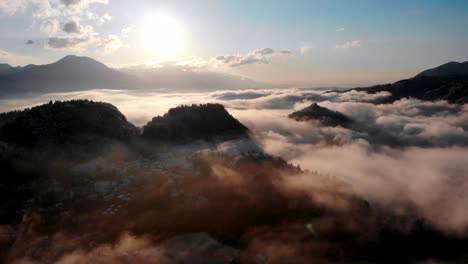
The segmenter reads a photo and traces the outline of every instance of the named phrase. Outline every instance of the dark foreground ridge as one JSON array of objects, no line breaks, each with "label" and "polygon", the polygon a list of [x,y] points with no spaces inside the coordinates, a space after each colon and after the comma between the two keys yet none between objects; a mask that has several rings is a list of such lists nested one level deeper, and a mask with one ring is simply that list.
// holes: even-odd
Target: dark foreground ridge
[{"label": "dark foreground ridge", "polygon": [[29,147],[39,145],[48,145],[53,144],[57,145],[68,144],[86,144],[95,143],[105,138],[120,140],[125,140],[130,138],[138,133],[137,128],[127,121],[126,117],[114,106],[108,103],[94,102],[86,100],[75,100],[62,102],[58,101],[38,106],[20,111],[16,111],[0,114],[0,140],[11,144]]},{"label": "dark foreground ridge", "polygon": [[353,122],[349,117],[337,111],[333,111],[328,109],[324,107],[319,106],[317,103],[313,103],[313,104],[307,107],[297,111],[290,114],[289,117],[299,121],[314,120],[318,120],[322,125],[327,126],[344,126],[348,125]]},{"label": "dark foreground ridge", "polygon": [[372,94],[383,92],[390,92],[391,96],[379,100],[375,103],[390,103],[405,98],[413,98],[432,101],[439,100],[446,100],[451,103],[463,104],[468,103],[468,62],[459,63],[457,62],[450,62],[435,68],[424,71],[412,78],[396,82],[392,84],[377,85],[369,87],[359,88],[355,88],[348,90],[335,92],[347,92],[351,90],[362,91]]},{"label": "dark foreground ridge", "polygon": [[222,105],[218,104],[206,104],[200,105],[182,106],[170,109],[164,116],[159,116],[154,118],[143,127],[143,137],[154,141],[177,142],[188,142],[196,140],[225,139],[240,137],[248,135],[248,129],[236,119],[230,115]]}]

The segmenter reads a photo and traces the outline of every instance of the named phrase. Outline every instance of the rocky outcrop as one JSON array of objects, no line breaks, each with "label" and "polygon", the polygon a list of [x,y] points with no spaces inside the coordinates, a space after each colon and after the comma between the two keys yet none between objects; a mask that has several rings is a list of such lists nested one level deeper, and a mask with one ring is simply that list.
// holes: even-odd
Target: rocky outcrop
[{"label": "rocky outcrop", "polygon": [[289,118],[292,118],[298,121],[314,120],[318,120],[322,126],[342,126],[344,127],[349,125],[353,122],[350,118],[339,112],[330,110],[324,107],[319,106],[317,103],[313,103],[313,104],[307,107],[293,113],[289,115]]},{"label": "rocky outcrop", "polygon": [[222,105],[218,104],[206,104],[202,105],[182,106],[170,109],[164,116],[159,116],[154,118],[144,126],[142,136],[147,139],[160,142],[184,143],[198,140],[231,139],[246,136],[248,135],[248,129],[236,119],[230,115]]}]

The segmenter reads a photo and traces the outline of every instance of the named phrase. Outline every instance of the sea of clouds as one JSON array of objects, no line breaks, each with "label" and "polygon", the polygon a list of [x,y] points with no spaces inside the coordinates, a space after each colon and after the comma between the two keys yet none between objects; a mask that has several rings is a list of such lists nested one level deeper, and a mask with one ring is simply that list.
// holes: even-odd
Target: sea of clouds
[{"label": "sea of clouds", "polygon": [[[55,100],[88,99],[113,103],[135,125],[142,126],[154,116],[163,115],[170,108],[183,104],[222,103],[232,115],[248,127],[256,141],[267,153],[282,157],[301,168],[333,176],[349,184],[355,193],[373,203],[379,204],[400,213],[406,213],[410,210],[424,217],[440,228],[450,232],[466,232],[468,225],[468,212],[466,208],[468,197],[468,106],[450,104],[444,101],[429,102],[412,99],[403,99],[390,104],[374,104],[377,100],[389,95],[385,92],[374,94],[355,91],[344,93],[310,89],[267,89],[263,90],[227,90],[204,93],[158,93],[99,90],[65,93],[46,94],[34,97],[10,98],[0,99],[0,112],[25,108]],[[326,127],[315,121],[301,122],[288,118],[289,114],[315,102],[321,106],[343,113],[354,120],[353,125],[348,127]],[[307,186],[307,179],[303,179],[303,186]]]}]

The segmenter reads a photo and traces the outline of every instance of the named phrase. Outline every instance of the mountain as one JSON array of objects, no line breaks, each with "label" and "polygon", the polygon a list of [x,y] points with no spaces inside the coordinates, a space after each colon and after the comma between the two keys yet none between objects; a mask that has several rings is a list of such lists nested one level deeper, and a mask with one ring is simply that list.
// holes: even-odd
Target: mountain
[{"label": "mountain", "polygon": [[55,145],[67,145],[74,144],[78,145],[95,144],[107,139],[124,140],[139,133],[135,126],[128,122],[123,114],[119,112],[117,108],[111,104],[94,102],[86,100],[77,100],[75,101],[57,102],[52,102],[21,111],[17,111],[0,114],[0,140],[9,144],[29,147]]},{"label": "mountain", "polygon": [[3,72],[7,71],[12,69],[13,67],[8,64],[6,64],[0,63],[0,74]]},{"label": "mountain", "polygon": [[451,103],[463,104],[468,102],[468,62],[461,63],[451,62],[435,68],[424,71],[412,78],[398,81],[392,84],[378,85],[370,87],[359,88],[355,88],[344,91],[335,91],[343,93],[353,90],[366,92],[372,94],[383,92],[391,92],[390,96],[378,100],[374,103],[390,103],[403,98],[414,98],[422,100],[446,100]]},{"label": "mountain", "polygon": [[319,106],[317,103],[313,103],[312,105],[290,114],[289,117],[298,121],[311,120],[318,120],[322,125],[327,126],[346,126],[353,122],[350,118],[339,112],[330,110],[324,107]]},{"label": "mountain", "polygon": [[185,67],[174,65],[167,65],[156,68],[136,67],[129,69],[116,70],[109,67],[100,62],[88,57],[69,55],[56,62],[45,65],[29,65],[22,67],[13,67],[7,64],[0,64],[0,95],[28,93],[39,93],[62,92],[79,91],[95,89],[113,89],[124,90],[145,89],[150,90],[155,89],[167,91],[204,91],[228,89],[263,88],[268,86],[243,77],[212,72],[203,72],[193,71]]},{"label": "mountain", "polygon": [[[127,121],[126,117],[112,104],[85,100],[74,100],[70,101],[56,101],[20,111],[13,111],[0,114],[0,141],[11,146],[31,147],[54,146],[81,146],[97,144],[110,139],[121,142],[140,138],[140,133],[134,125]],[[171,109],[163,116],[156,116],[142,128],[141,137],[157,142],[182,143],[190,143],[197,140],[204,140],[208,141],[220,139],[224,140],[235,139],[248,135],[249,129],[229,114],[221,104],[205,104],[203,105],[181,106]]]},{"label": "mountain", "polygon": [[440,77],[461,76],[468,75],[468,61],[466,62],[461,63],[455,62],[451,62],[447,63],[435,68],[424,71],[415,76],[417,77],[415,78],[422,77]]},{"label": "mountain", "polygon": [[159,116],[154,118],[143,127],[142,137],[155,141],[183,143],[198,140],[227,139],[236,138],[248,135],[249,129],[229,114],[223,106],[219,104],[205,104],[203,105],[182,106],[170,109],[164,116]]},{"label": "mountain", "polygon": [[136,80],[132,76],[116,71],[97,61],[87,57],[80,57],[69,55],[54,63],[45,65],[30,65],[23,67],[17,67],[0,76],[0,94],[17,93],[31,92],[35,93],[44,92],[63,92],[101,88],[116,89],[128,89],[132,88]]}]

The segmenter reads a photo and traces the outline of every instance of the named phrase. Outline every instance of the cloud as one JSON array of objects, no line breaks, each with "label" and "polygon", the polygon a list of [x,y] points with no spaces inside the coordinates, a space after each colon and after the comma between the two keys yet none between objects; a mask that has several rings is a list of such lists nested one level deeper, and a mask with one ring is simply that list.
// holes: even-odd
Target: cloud
[{"label": "cloud", "polygon": [[61,0],[62,3],[67,6],[74,5],[76,5],[82,2],[82,0]]},{"label": "cloud", "polygon": [[0,13],[3,13],[7,15],[13,15],[19,11],[20,11],[24,10],[27,5],[27,1],[25,0],[13,0],[15,1],[7,0],[0,0]]},{"label": "cloud", "polygon": [[7,63],[13,65],[23,65],[31,63],[32,60],[34,60],[34,58],[27,56],[20,55],[10,52],[2,50],[0,50],[0,61],[3,63]]},{"label": "cloud", "polygon": [[98,45],[103,48],[104,52],[108,53],[112,53],[116,51],[122,47],[123,45],[122,41],[121,40],[118,36],[110,34],[107,38],[103,38],[99,40]]},{"label": "cloud", "polygon": [[344,32],[345,30],[345,28],[341,27],[342,28],[338,28],[337,27],[336,32]]},{"label": "cloud", "polygon": [[313,49],[314,49],[314,46],[308,45],[309,44],[304,44],[300,46],[299,50],[301,54],[305,54],[309,52]]},{"label": "cloud", "polygon": [[40,27],[40,30],[44,32],[49,34],[49,35],[54,33],[58,31],[60,28],[60,22],[56,19],[50,19],[52,20],[47,20],[43,21]]},{"label": "cloud", "polygon": [[264,48],[256,50],[244,55],[234,55],[218,56],[213,59],[215,62],[232,67],[236,67],[244,65],[253,64],[270,64],[270,58],[276,56],[286,55],[290,55],[292,52],[285,50],[276,50],[269,48]]},{"label": "cloud", "polygon": [[[357,195],[366,199],[372,203],[376,203],[405,215],[419,215],[438,227],[451,232],[459,232],[468,227],[468,215],[463,208],[468,200],[468,196],[465,195],[468,190],[468,181],[462,176],[468,173],[465,165],[468,160],[468,148],[455,147],[451,148],[422,148],[414,147],[406,149],[385,149],[378,152],[373,151],[367,143],[357,141],[346,145],[336,146],[316,147],[312,145],[296,145],[300,152],[292,161],[306,168],[335,176],[350,184]],[[283,145],[283,147],[298,150],[293,146]]]},{"label": "cloud", "polygon": [[107,4],[110,2],[107,0],[61,0],[61,1],[66,7],[71,8],[78,9],[82,9],[86,7],[91,4],[96,3],[103,4]]},{"label": "cloud", "polygon": [[[259,90],[235,90],[204,93],[137,93],[117,91],[94,91],[49,95],[38,98],[33,102],[25,102],[24,106],[46,101],[64,98],[86,98],[98,100],[104,98],[115,105],[133,122],[142,124],[154,115],[163,114],[174,105],[208,102],[219,102],[226,106],[231,114],[249,128],[262,147],[270,154],[281,156],[293,163],[310,170],[330,175],[349,184],[354,194],[374,204],[380,205],[398,214],[423,218],[439,228],[452,232],[459,232],[468,227],[468,214],[464,208],[468,200],[467,160],[468,156],[468,106],[455,105],[442,101],[432,102],[413,99],[404,99],[388,104],[376,105],[370,102],[375,98],[353,93],[325,93],[318,91],[303,89],[263,89]],[[323,126],[317,122],[298,122],[287,117],[289,113],[319,100],[321,106],[344,113],[358,124],[355,128],[331,127]],[[302,178],[303,183],[294,186],[311,186],[313,179]],[[371,96],[387,96],[383,94]]]},{"label": "cloud", "polygon": [[55,8],[54,8],[49,0],[33,0],[31,1],[33,8],[33,17],[42,19],[51,17],[60,15],[60,11]]},{"label": "cloud", "polygon": [[104,13],[104,15],[100,16],[97,21],[98,26],[99,25],[102,25],[106,23],[111,21],[112,20],[112,16],[108,13]]},{"label": "cloud", "polygon": [[[110,34],[105,36],[95,31],[93,26],[97,25],[99,26],[112,20],[112,16],[108,13],[98,13],[88,10],[91,4],[108,4],[108,0],[59,0],[55,1],[45,0],[32,0],[25,4],[31,6],[34,18],[40,23],[40,30],[48,35],[47,44],[43,47],[47,48],[69,50],[81,50],[89,47],[93,44],[102,49],[103,52],[110,53],[119,49],[123,44],[118,34]],[[86,21],[89,25],[84,25],[79,22]],[[69,36],[62,34],[64,33],[75,36]],[[59,21],[65,21],[63,24]]]},{"label": "cloud", "polygon": [[85,18],[90,20],[95,21],[98,26],[101,26],[106,23],[111,21],[112,20],[112,16],[108,13],[107,12],[101,15],[98,14],[88,10],[85,13],[84,11],[84,16]]},{"label": "cloud", "polygon": [[78,22],[74,21],[72,21],[65,23],[63,26],[63,31],[67,33],[80,33],[81,31],[81,27]]},{"label": "cloud", "polygon": [[78,49],[90,43],[91,39],[88,37],[52,37],[48,39],[48,45],[50,48],[59,49]]},{"label": "cloud", "polygon": [[29,40],[25,42],[26,45],[30,45],[34,44],[34,41],[33,40]]},{"label": "cloud", "polygon": [[94,34],[94,30],[92,26],[88,25],[89,26],[83,26],[77,21],[71,21],[64,24],[62,30],[63,28],[63,31],[69,34]]},{"label": "cloud", "polygon": [[130,33],[133,31],[133,27],[129,26],[130,27],[126,27],[121,30],[121,34],[122,38],[129,38]]},{"label": "cloud", "polygon": [[352,41],[348,41],[342,44],[337,44],[335,47],[338,49],[348,49],[352,48],[361,47],[361,41],[359,40],[354,40]]},{"label": "cloud", "polygon": [[[138,66],[150,66],[155,68],[159,68],[171,65],[179,67],[183,67],[187,70],[213,70],[210,68],[217,68],[226,66],[231,67],[238,67],[243,65],[256,64],[269,64],[272,57],[287,56],[292,55],[292,52],[288,50],[276,50],[269,48],[261,48],[244,55],[239,54],[237,55],[223,55],[214,57],[210,59],[204,59],[197,57],[193,57],[188,60],[176,61],[159,61],[141,64]],[[121,38],[128,38],[128,34],[132,33],[133,27],[126,27],[121,30]]]},{"label": "cloud", "polygon": [[[131,121],[141,125],[156,115],[163,115],[169,108],[182,104],[217,102],[224,104],[232,115],[248,126],[256,140],[269,154],[278,155],[309,172],[292,174],[271,166],[272,160],[262,158],[251,162],[244,156],[231,160],[215,152],[214,159],[200,158],[204,163],[189,167],[189,176],[201,166],[205,170],[196,177],[186,177],[184,172],[168,169],[159,175],[158,170],[139,165],[129,171],[132,178],[145,174],[143,188],[132,194],[131,204],[136,205],[136,209],[127,206],[114,217],[93,218],[90,210],[86,210],[86,220],[74,213],[73,220],[87,231],[69,232],[82,239],[68,239],[67,235],[40,234],[41,241],[47,235],[46,245],[20,233],[26,243],[14,242],[17,256],[22,257],[49,250],[51,254],[36,254],[42,257],[55,256],[57,262],[97,262],[139,260],[159,260],[164,253],[157,243],[166,237],[157,230],[171,230],[170,236],[184,226],[183,233],[193,229],[214,232],[235,226],[217,234],[242,238],[242,253],[247,261],[282,263],[286,261],[301,263],[328,262],[330,254],[343,262],[357,262],[368,259],[370,251],[379,252],[373,261],[393,259],[394,252],[386,249],[396,247],[399,252],[398,259],[422,259],[448,252],[464,253],[463,243],[466,239],[468,227],[468,213],[465,208],[468,201],[468,134],[468,106],[450,104],[445,101],[434,102],[406,99],[387,104],[375,105],[372,100],[389,94],[367,95],[361,92],[331,93],[308,89],[251,89],[190,93],[95,90],[37,96],[30,101],[24,97],[13,101],[9,98],[1,99],[0,107],[22,104],[27,107],[52,100],[85,98],[108,101],[117,106]],[[313,102],[318,100],[321,106],[344,113],[367,129],[361,130],[339,127],[326,127],[317,122],[298,122],[287,117],[289,113]],[[180,67],[174,62],[151,70],[162,71],[161,77],[171,73],[178,77]],[[95,226],[87,223],[99,223],[106,228],[106,235],[94,236]],[[122,163],[126,156],[134,165],[135,159],[119,148],[118,162]],[[219,151],[230,152],[234,145],[230,141],[217,146]],[[186,156],[172,151],[167,164]],[[383,135],[399,138],[399,145],[391,145]],[[166,219],[190,219],[190,225],[184,225]],[[419,245],[420,251],[404,250],[415,243]],[[305,227],[311,225],[318,235],[312,235]],[[282,221],[263,220],[266,215]],[[21,228],[27,231],[42,230],[38,228]],[[213,211],[224,217],[212,218]],[[190,155],[190,160],[198,160],[198,156]],[[451,258],[457,258],[457,254],[445,254]],[[59,228],[75,228],[65,224]],[[193,202],[202,199],[201,206]],[[96,212],[106,214],[102,208]],[[104,153],[99,157],[108,160]],[[172,172],[179,176],[175,181]],[[154,201],[162,201],[162,207]]]}]

